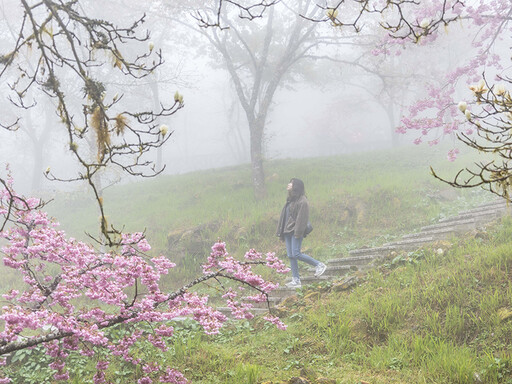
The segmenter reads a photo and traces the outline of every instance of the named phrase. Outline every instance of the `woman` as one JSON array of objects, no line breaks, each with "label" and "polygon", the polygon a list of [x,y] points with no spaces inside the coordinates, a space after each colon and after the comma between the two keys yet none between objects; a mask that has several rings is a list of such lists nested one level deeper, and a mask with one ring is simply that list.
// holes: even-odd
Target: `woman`
[{"label": "woman", "polygon": [[281,214],[277,230],[277,236],[284,240],[286,245],[287,253],[290,263],[292,274],[292,281],[286,284],[287,287],[296,288],[300,288],[301,284],[298,267],[298,260],[303,261],[315,267],[315,276],[320,276],[326,271],[326,265],[301,252],[301,246],[309,219],[309,206],[308,201],[305,195],[305,190],[303,181],[296,178],[292,178],[287,186],[288,194],[287,200]]}]

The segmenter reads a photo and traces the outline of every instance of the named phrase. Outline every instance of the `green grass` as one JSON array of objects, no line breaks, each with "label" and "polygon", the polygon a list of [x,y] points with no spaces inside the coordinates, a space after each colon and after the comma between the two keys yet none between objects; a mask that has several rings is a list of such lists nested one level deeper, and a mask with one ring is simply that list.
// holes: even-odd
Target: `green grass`
[{"label": "green grass", "polygon": [[[355,247],[381,244],[465,207],[471,206],[489,197],[479,191],[455,190],[433,178],[429,172],[430,164],[448,174],[454,174],[460,163],[452,164],[444,160],[444,149],[415,147],[335,157],[271,161],[266,164],[268,198],[262,201],[254,201],[249,166],[243,166],[198,172],[176,176],[163,176],[131,184],[116,185],[105,190],[105,207],[110,222],[129,231],[145,231],[156,253],[163,253],[178,264],[175,283],[179,284],[196,275],[212,244],[219,239],[226,241],[229,252],[242,255],[248,249],[283,252],[282,245],[275,236],[275,227],[286,196],[286,185],[292,176],[304,179],[311,208],[311,218],[315,231],[304,243],[304,247],[322,261],[345,254]],[[98,233],[98,215],[93,201],[83,191],[52,196],[56,201],[49,206],[50,212],[58,218],[67,232],[77,238],[85,238],[84,231],[94,234]]]},{"label": "green grass", "polygon": [[335,378],[338,383],[358,383],[361,379],[373,383],[474,383],[477,376],[484,383],[512,383],[512,316],[506,314],[512,307],[512,219],[490,231],[488,239],[472,238],[462,239],[446,245],[444,255],[439,255],[436,249],[425,248],[413,263],[404,257],[402,262],[393,264],[390,260],[368,273],[357,287],[350,291],[341,293],[309,287],[288,310],[285,320],[289,327],[285,332],[275,330],[259,321],[229,325],[218,337],[204,337],[202,342],[174,361],[183,369],[188,369],[193,383],[223,383],[250,382],[232,380],[225,374],[226,370],[234,370],[241,364],[251,364],[258,373],[260,382],[280,380],[284,381],[306,370],[320,376]]},{"label": "green grass", "polygon": [[[329,284],[304,289],[295,301],[288,305],[284,317],[288,330],[280,331],[260,320],[228,323],[218,336],[205,336],[194,322],[179,323],[168,353],[158,352],[158,361],[180,369],[193,383],[212,384],[282,382],[299,375],[334,378],[338,384],[373,383],[474,383],[477,376],[483,383],[512,384],[512,368],[512,302],[512,222],[507,220],[484,236],[466,238],[443,245],[443,254],[429,248],[392,258],[360,278],[360,283],[350,291],[332,292]],[[445,163],[443,149],[408,148],[392,151],[371,152],[355,155],[313,159],[272,161],[266,164],[268,197],[265,201],[253,201],[249,167],[243,166],[154,179],[106,189],[105,200],[110,222],[124,224],[127,230],[146,230],[155,253],[162,252],[179,264],[167,283],[173,287],[196,276],[211,244],[219,238],[226,241],[231,254],[242,255],[248,248],[283,253],[285,247],[274,237],[275,226],[286,195],[286,184],[291,177],[300,177],[305,181],[314,231],[304,242],[304,247],[314,256],[322,260],[346,255],[350,249],[381,244],[439,219],[493,198],[480,191],[453,190],[429,176],[430,164],[449,175],[462,165]],[[73,236],[82,237],[85,229],[93,234],[97,225],[93,202],[81,192],[56,196],[50,210]],[[138,372],[118,362],[109,367],[109,378],[122,384],[135,382]],[[93,375],[94,364],[77,357],[74,381]],[[29,379],[35,372],[25,368],[24,382],[41,382],[39,378]],[[169,241],[179,237],[181,241],[169,247]],[[5,278],[4,287],[17,283]],[[141,356],[157,352],[142,349]],[[186,235],[196,229],[197,236]]]}]

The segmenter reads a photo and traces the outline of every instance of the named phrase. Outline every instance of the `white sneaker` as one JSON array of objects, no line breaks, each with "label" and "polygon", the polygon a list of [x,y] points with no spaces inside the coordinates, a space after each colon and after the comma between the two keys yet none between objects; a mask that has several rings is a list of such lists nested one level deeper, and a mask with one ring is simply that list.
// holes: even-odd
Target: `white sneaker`
[{"label": "white sneaker", "polygon": [[286,284],[286,287],[291,288],[300,288],[302,287],[300,279],[294,278],[292,278],[292,281]]},{"label": "white sneaker", "polygon": [[315,268],[315,271],[314,276],[317,277],[321,276],[326,270],[327,266],[323,263],[319,263]]}]

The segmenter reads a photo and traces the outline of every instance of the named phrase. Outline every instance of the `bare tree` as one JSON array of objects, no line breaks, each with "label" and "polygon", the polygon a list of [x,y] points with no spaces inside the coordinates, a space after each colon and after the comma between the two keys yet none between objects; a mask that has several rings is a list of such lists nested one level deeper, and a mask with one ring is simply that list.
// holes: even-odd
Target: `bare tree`
[{"label": "bare tree", "polygon": [[235,9],[238,13],[238,17],[241,19],[252,20],[262,18],[266,10],[279,2],[281,0],[242,1],[222,0],[205,1],[202,9],[198,9],[192,12],[192,15],[200,27],[205,28],[216,27],[223,29],[231,28],[226,23],[225,25],[226,19],[222,16],[229,10]]},{"label": "bare tree", "polygon": [[[108,223],[105,216],[101,194],[94,181],[95,174],[110,165],[117,166],[130,175],[143,176],[152,176],[162,172],[146,156],[147,152],[164,144],[170,136],[166,128],[157,125],[157,119],[172,115],[184,105],[182,96],[176,93],[173,104],[167,105],[161,103],[153,110],[137,111],[123,108],[121,101],[124,95],[111,95],[104,84],[113,70],[135,79],[145,78],[162,64],[161,52],[148,43],[149,33],[138,31],[145,20],[145,15],[128,26],[118,26],[111,22],[88,16],[87,3],[75,0],[65,1],[44,0],[40,1],[19,0],[11,3],[21,6],[23,16],[13,28],[16,32],[16,37],[11,47],[0,55],[0,77],[8,83],[9,99],[17,108],[28,109],[37,105],[40,94],[50,97],[68,137],[70,151],[81,167],[77,175],[69,177],[56,176],[51,170],[46,170],[46,176],[51,180],[86,181],[93,191],[101,213],[101,232],[110,246],[116,243],[118,230]],[[97,155],[92,159],[88,155],[86,139],[91,131],[96,136]],[[15,130],[21,122],[17,120],[0,122],[4,129]],[[139,50],[144,42],[143,53],[134,53],[134,48]],[[31,52],[24,61],[22,53]],[[77,87],[81,94],[76,94]]]},{"label": "bare tree", "polygon": [[484,160],[473,164],[473,166],[461,169],[452,180],[441,177],[431,168],[431,172],[434,176],[454,187],[461,188],[469,188],[480,187],[508,200],[512,201],[511,193],[512,189],[512,97],[509,89],[512,84],[512,78],[502,78],[502,84],[490,85],[487,81],[483,80],[472,88],[477,103],[475,107],[479,109],[472,112],[466,102],[460,102],[459,108],[470,124],[474,127],[476,135],[461,133],[457,136],[464,144],[483,155]]},{"label": "bare tree", "polygon": [[[380,22],[380,26],[387,31],[394,38],[418,42],[423,38],[436,32],[440,27],[445,26],[459,18],[457,10],[464,6],[463,2],[459,0],[445,0],[437,6],[423,13],[425,17],[420,19],[413,13],[418,10],[424,11],[428,6],[422,8],[421,2],[414,0],[400,0],[376,2],[371,0],[335,0],[333,1],[324,1],[316,6],[323,11],[323,17],[311,17],[305,14],[304,17],[315,22],[330,22],[335,27],[351,27],[357,32],[361,31],[368,17],[375,15],[383,16]],[[434,8],[435,13],[431,14]]]},{"label": "bare tree", "polygon": [[[256,199],[265,198],[266,192],[264,167],[266,134],[265,129],[276,92],[282,87],[303,77],[303,69],[300,65],[308,61],[314,62],[325,57],[317,53],[324,48],[345,42],[346,37],[333,33],[332,29],[309,21],[302,15],[307,15],[312,19],[320,11],[314,2],[309,0],[302,0],[293,2],[267,2],[264,13],[258,18],[250,20],[240,20],[236,13],[224,8],[209,8],[205,6],[200,13],[206,20],[209,13],[211,20],[219,17],[221,28],[201,28],[196,25],[192,26],[199,33],[205,36],[214,52],[221,57],[222,66],[229,74],[239,102],[244,112],[249,129],[253,187]],[[194,6],[199,7],[197,3],[192,2]]]}]

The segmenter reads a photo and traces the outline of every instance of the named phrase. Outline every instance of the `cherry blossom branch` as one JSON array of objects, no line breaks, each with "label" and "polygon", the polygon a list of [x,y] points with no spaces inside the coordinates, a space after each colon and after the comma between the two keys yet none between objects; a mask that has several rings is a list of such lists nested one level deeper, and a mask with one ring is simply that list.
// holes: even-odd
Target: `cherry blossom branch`
[{"label": "cherry blossom branch", "polygon": [[[459,171],[452,180],[440,177],[432,169],[432,174],[437,178],[453,187],[460,188],[468,188],[481,187],[511,202],[512,188],[512,97],[505,84],[489,84],[484,75],[481,81],[476,85],[470,87],[473,93],[476,103],[474,104],[475,110],[471,111],[466,102],[460,102],[457,108],[463,113],[467,123],[474,127],[476,134],[470,135],[463,133],[458,134],[457,138],[467,146],[483,154],[489,154],[502,160],[500,164],[497,160],[489,160],[475,163],[472,168],[467,167]],[[512,84],[510,80],[505,80],[508,87]]]},{"label": "cherry blossom branch", "polygon": [[267,8],[271,7],[281,1],[279,0],[261,0],[257,2],[246,5],[241,4],[241,2],[233,0],[218,0],[218,4],[210,10],[213,15],[209,15],[209,12],[197,10],[192,13],[192,17],[197,21],[200,27],[205,28],[211,28],[211,27],[223,29],[229,28],[229,26],[224,25],[222,22],[222,15],[229,11],[229,5],[238,11],[238,17],[242,19],[253,20],[262,17]]},{"label": "cherry blossom branch", "polygon": [[[247,293],[221,284],[222,297],[235,318],[253,318],[251,302],[266,302],[270,313],[264,318],[281,329],[287,328],[270,310],[268,294],[280,285],[265,280],[253,271],[253,267],[265,266],[283,274],[289,270],[274,253],[262,254],[253,250],[248,251],[241,262],[228,254],[225,243],[216,243],[203,269],[203,275],[171,293],[162,292],[159,285],[161,278],[176,265],[163,256],[149,257],[150,246],[143,233],[121,234],[120,247],[103,254],[87,244],[66,238],[65,234],[57,229],[58,225],[38,208],[40,200],[20,198],[12,189],[12,180],[0,180],[0,215],[8,218],[9,223],[0,234],[8,242],[2,249],[4,265],[21,274],[24,290],[13,289],[3,294],[5,302],[0,317],[3,327],[0,333],[0,356],[36,346],[42,345],[53,359],[50,367],[55,370],[54,380],[67,380],[66,357],[73,351],[88,354],[104,349],[111,358],[120,357],[130,364],[138,365],[140,361],[132,347],[136,343],[148,343],[164,351],[173,332],[170,321],[183,317],[189,317],[199,322],[207,334],[216,334],[227,318],[208,303],[209,297],[192,292],[195,287],[208,281],[230,281],[235,286],[250,288]],[[182,375],[150,361],[143,363],[157,367],[145,376],[146,383],[166,382],[161,378],[177,378],[167,382],[181,383]],[[135,330],[121,339],[108,329],[132,326]],[[101,376],[109,363],[99,364],[97,375]],[[149,333],[137,326],[142,323],[150,325]],[[0,375],[0,383],[9,382],[7,378]]]}]

